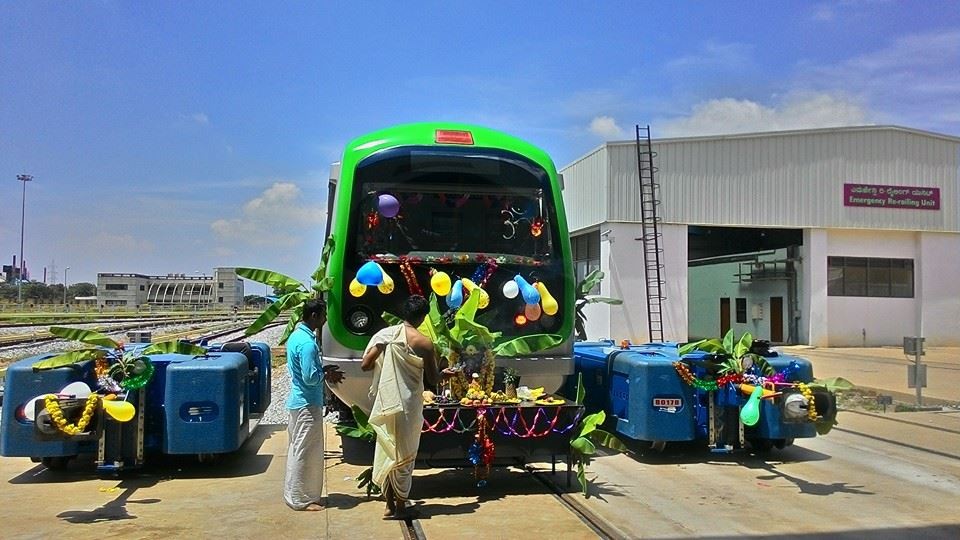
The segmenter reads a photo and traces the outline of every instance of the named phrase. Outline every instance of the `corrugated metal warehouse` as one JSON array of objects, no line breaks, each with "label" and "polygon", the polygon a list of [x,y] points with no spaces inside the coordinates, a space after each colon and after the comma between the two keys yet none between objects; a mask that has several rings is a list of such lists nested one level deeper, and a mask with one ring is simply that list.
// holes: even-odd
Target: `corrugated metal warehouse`
[{"label": "corrugated metal warehouse", "polygon": [[[623,299],[623,305],[589,304],[586,309],[588,337],[646,342],[652,338],[676,341],[723,335],[728,328],[774,342],[832,346],[902,345],[904,336],[923,336],[931,347],[960,344],[960,138],[893,126],[869,126],[703,137],[607,142],[563,169],[565,202],[579,280],[595,267],[607,275],[595,294]],[[660,291],[649,290],[643,252],[651,252],[644,226],[657,234]],[[643,211],[641,196],[647,151],[653,154],[656,221]]]}]

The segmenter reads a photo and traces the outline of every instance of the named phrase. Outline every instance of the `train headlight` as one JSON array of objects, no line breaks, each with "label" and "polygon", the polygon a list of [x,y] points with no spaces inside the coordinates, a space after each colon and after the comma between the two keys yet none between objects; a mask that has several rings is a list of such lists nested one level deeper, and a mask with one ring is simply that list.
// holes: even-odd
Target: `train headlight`
[{"label": "train headlight", "polygon": [[347,321],[347,325],[350,330],[355,333],[360,334],[366,333],[371,326],[372,322],[372,316],[365,308],[355,308],[348,313]]}]

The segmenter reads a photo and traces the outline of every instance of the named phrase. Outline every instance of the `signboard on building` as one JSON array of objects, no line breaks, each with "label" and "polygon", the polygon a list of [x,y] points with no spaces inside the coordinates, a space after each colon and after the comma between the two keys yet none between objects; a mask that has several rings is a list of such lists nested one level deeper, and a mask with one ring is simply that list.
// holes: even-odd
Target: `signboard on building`
[{"label": "signboard on building", "polygon": [[940,189],[933,187],[899,186],[844,183],[844,206],[871,207],[901,209],[940,210]]}]

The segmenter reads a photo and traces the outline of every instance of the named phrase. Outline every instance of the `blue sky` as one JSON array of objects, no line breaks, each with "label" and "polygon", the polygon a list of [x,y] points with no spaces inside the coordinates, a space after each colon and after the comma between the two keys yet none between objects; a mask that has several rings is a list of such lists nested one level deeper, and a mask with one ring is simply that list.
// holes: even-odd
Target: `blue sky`
[{"label": "blue sky", "polygon": [[34,278],[63,280],[63,268],[69,265],[68,280],[96,282],[96,272],[209,273],[214,266],[256,266],[274,269],[305,281],[317,263],[322,241],[327,173],[348,140],[398,122],[449,120],[483,124],[525,138],[550,152],[559,168],[607,140],[632,138],[633,124],[651,124],[654,137],[868,124],[895,124],[960,136],[960,5],[956,2],[839,1],[835,2],[302,2],[0,2],[0,260],[7,264],[19,253],[22,185],[16,175],[34,175],[26,190],[25,258]]}]

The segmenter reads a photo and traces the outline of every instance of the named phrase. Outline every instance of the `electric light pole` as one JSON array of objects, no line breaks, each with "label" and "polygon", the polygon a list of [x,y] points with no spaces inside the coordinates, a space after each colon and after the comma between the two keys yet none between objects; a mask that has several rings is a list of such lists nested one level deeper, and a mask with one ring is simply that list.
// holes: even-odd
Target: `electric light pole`
[{"label": "electric light pole", "polygon": [[32,175],[26,174],[17,175],[17,180],[23,182],[22,208],[21,219],[21,230],[20,253],[20,267],[18,277],[18,305],[22,303],[22,283],[24,275],[24,269],[25,267],[23,257],[24,235],[25,211],[25,191],[26,183],[33,180]]},{"label": "electric light pole", "polygon": [[65,308],[67,304],[67,288],[68,284],[67,275],[67,271],[71,268],[67,265],[64,269],[64,286],[63,301]]}]

